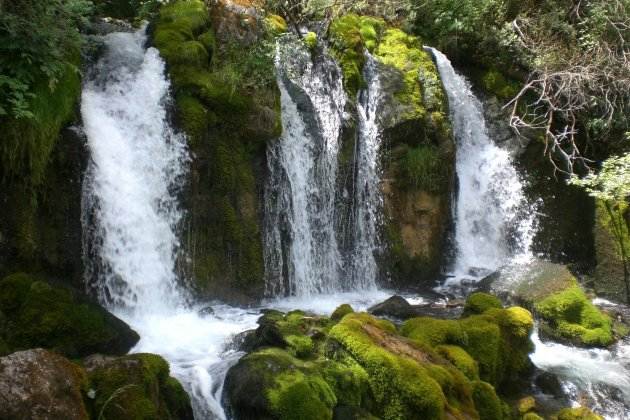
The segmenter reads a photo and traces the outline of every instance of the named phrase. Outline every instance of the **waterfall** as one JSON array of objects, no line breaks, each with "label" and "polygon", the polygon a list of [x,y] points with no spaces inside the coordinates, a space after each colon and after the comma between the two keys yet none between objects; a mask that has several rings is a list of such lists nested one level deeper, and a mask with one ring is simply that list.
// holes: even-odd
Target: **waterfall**
[{"label": "waterfall", "polygon": [[534,234],[535,210],[525,198],[523,181],[516,169],[510,153],[495,144],[489,135],[483,113],[482,103],[474,96],[469,82],[455,71],[447,57],[437,50],[429,48],[435,59],[443,84],[448,96],[451,121],[457,144],[456,157],[456,169],[458,181],[458,192],[454,209],[456,253],[452,273],[455,283],[463,279],[477,280],[508,263],[524,262],[530,259],[530,247]]},{"label": "waterfall", "polygon": [[104,37],[105,53],[90,73],[90,79],[83,87],[81,111],[88,140],[90,161],[83,188],[84,249],[86,253],[86,282],[98,295],[103,304],[133,327],[142,338],[132,352],[147,352],[160,354],[169,362],[172,374],[180,380],[192,399],[196,419],[226,419],[221,403],[223,381],[229,367],[242,355],[226,346],[232,335],[256,327],[257,313],[222,305],[214,305],[214,315],[199,316],[199,308],[188,306],[186,294],[180,286],[175,264],[180,250],[178,226],[184,215],[177,200],[188,168],[189,159],[185,137],[172,130],[167,117],[167,107],[170,101],[168,80],[165,76],[165,65],[155,48],[145,49],[146,35],[144,29],[134,33],[113,33]]},{"label": "waterfall", "polygon": [[336,204],[337,158],[339,150],[345,100],[340,69],[334,62],[325,56],[313,62],[308,51],[292,42],[278,43],[277,56],[278,84],[281,92],[283,135],[268,150],[269,177],[266,188],[265,253],[265,263],[267,274],[267,294],[274,296],[294,295],[303,296],[318,293],[329,293],[338,290],[342,259],[338,248],[335,230]]},{"label": "waterfall", "polygon": [[146,312],[162,311],[165,305],[175,308],[183,304],[183,296],[177,285],[175,260],[179,245],[177,226],[183,216],[176,197],[187,171],[188,155],[184,136],[174,132],[166,118],[169,83],[164,74],[164,64],[155,48],[143,49],[147,38],[142,30],[134,33],[111,33],[104,38],[106,51],[94,69],[94,77],[85,85],[82,95],[82,113],[91,159],[84,184],[85,196],[84,208],[93,222],[86,230],[88,234],[85,248],[91,251],[88,267],[91,275],[99,278],[89,280],[94,286],[101,301],[111,306]]},{"label": "waterfall", "polygon": [[[339,155],[347,99],[344,92],[340,67],[325,53],[312,56],[301,43],[290,39],[279,41],[277,52],[278,84],[281,92],[283,135],[268,148],[267,157],[270,175],[266,184],[265,222],[265,257],[267,296],[309,296],[344,291],[374,289],[378,272],[374,254],[378,249],[378,225],[382,211],[382,199],[380,189],[380,129],[377,109],[380,97],[380,85],[376,63],[368,54],[364,75],[367,85],[357,96],[358,130],[354,152],[352,212],[351,221],[342,221],[338,209],[344,193],[339,191],[342,182],[338,179]],[[350,230],[350,243],[342,249],[339,244],[341,234],[334,229],[338,225]]]},{"label": "waterfall", "polygon": [[364,70],[364,77],[367,87],[359,92],[359,99],[357,108],[359,120],[358,131],[358,138],[355,149],[355,188],[353,208],[353,221],[350,225],[353,230],[353,248],[348,260],[351,265],[350,271],[353,282],[353,286],[362,289],[375,289],[378,269],[374,254],[379,249],[378,236],[379,222],[382,218],[383,200],[381,189],[381,172],[380,161],[381,129],[378,119],[379,104],[381,88],[376,61],[370,54],[366,54],[367,58]]}]

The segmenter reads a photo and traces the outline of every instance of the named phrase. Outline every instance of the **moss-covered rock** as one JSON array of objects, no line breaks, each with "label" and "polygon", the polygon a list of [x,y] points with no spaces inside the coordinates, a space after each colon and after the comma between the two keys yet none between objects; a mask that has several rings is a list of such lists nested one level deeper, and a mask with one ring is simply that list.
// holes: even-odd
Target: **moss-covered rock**
[{"label": "moss-covered rock", "polygon": [[[408,321],[403,328],[412,338],[403,337],[391,322],[379,319],[365,313],[348,312],[338,322],[297,311],[287,314],[269,310],[261,319],[257,335],[272,325],[284,338],[286,345],[261,347],[242,358],[228,373],[224,391],[232,414],[237,419],[267,418],[272,419],[329,419],[333,418],[364,419],[452,418],[457,419],[504,419],[504,405],[491,384],[479,380],[479,363],[463,347],[468,339],[468,332],[463,323],[475,317],[487,317],[483,321],[496,327],[502,350],[515,351],[508,345],[517,345],[522,333],[514,319],[525,313],[494,308],[492,315],[474,315],[461,321],[442,321],[426,318]],[[506,369],[522,369],[510,358],[504,357]],[[502,358],[490,344],[485,350],[496,358]],[[309,352],[300,354],[295,350],[308,346]],[[439,332],[426,333],[431,328]],[[530,340],[528,330],[525,340]],[[477,339],[472,332],[472,342]]]},{"label": "moss-covered rock", "polygon": [[[518,379],[519,375],[527,371],[531,365],[528,355],[534,348],[529,336],[533,329],[533,318],[530,312],[517,306],[506,309],[489,307],[481,314],[468,316],[458,320],[440,320],[429,318],[416,318],[406,321],[401,328],[401,333],[407,337],[430,346],[435,346],[446,345],[458,348],[457,352],[460,356],[459,364],[469,367],[461,371],[470,375],[475,373],[473,366],[467,358],[461,356],[465,353],[477,363],[479,378],[496,386],[506,386]],[[472,296],[470,300],[475,303],[480,296]],[[468,307],[473,304],[468,302]],[[486,295],[485,299],[490,300]]]},{"label": "moss-covered rock", "polygon": [[138,420],[159,419],[194,419],[189,396],[178,381],[169,376],[169,370],[168,363],[158,355],[150,354],[135,354],[114,359],[102,359],[97,356],[85,361],[89,382],[88,386],[91,397],[87,400],[88,408],[93,418],[121,418]]},{"label": "moss-covered rock", "polygon": [[579,407],[577,408],[567,408],[562,410],[556,414],[553,418],[555,420],[602,420],[604,418],[594,413],[589,409],[585,407]]},{"label": "moss-covered rock", "polygon": [[485,293],[479,293],[472,293],[467,299],[465,304],[463,316],[475,314],[482,314],[489,309],[496,308],[501,308],[503,307],[499,299],[492,295]]},{"label": "moss-covered rock", "polygon": [[354,309],[348,304],[342,304],[334,310],[334,312],[330,315],[331,320],[336,321],[340,320],[346,315],[354,312]]},{"label": "moss-covered rock", "polygon": [[266,141],[277,137],[281,131],[279,93],[276,85],[273,58],[273,37],[286,31],[286,22],[279,16],[268,16],[265,20],[249,14],[249,9],[230,6],[218,1],[210,11],[202,0],[177,0],[162,6],[154,26],[152,40],[167,63],[175,94],[177,121],[187,135],[193,156],[191,183],[186,205],[190,208],[188,238],[183,242],[191,245],[188,252],[192,260],[189,269],[195,285],[203,295],[241,302],[260,297],[264,290],[261,223],[263,208],[257,197],[263,188]]},{"label": "moss-covered rock", "polygon": [[84,301],[78,296],[65,288],[53,286],[23,273],[17,273],[0,280],[0,311],[5,314],[4,328],[0,328],[0,336],[12,351],[37,347],[43,347],[55,350],[69,357],[81,357],[97,352],[116,355],[125,354],[139,340],[139,336],[125,323],[97,305]]},{"label": "moss-covered rock", "polygon": [[544,333],[558,339],[565,340],[579,345],[592,346],[608,346],[615,341],[612,329],[612,321],[608,315],[604,314],[592,304],[578,285],[574,285],[567,289],[549,296],[535,304],[536,311],[548,323],[544,329]]}]

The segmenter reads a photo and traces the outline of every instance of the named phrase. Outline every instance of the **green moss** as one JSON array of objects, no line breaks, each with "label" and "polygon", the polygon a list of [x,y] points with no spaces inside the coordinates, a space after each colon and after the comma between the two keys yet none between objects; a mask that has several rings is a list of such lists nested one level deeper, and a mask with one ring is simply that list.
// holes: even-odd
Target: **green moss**
[{"label": "green moss", "polygon": [[496,394],[495,389],[488,383],[480,381],[475,381],[472,385],[472,394],[476,409],[480,419],[502,420],[504,418],[503,413],[503,408],[500,400]]},{"label": "green moss", "polygon": [[522,420],[544,420],[544,418],[539,416],[538,414],[529,412],[531,413],[529,413],[525,414],[522,418]]},{"label": "green moss", "polygon": [[126,352],[135,342],[131,342],[128,347],[123,349],[123,342],[138,337],[119,321],[115,321],[102,309],[90,304],[77,302],[71,292],[63,288],[52,286],[45,282],[37,280],[25,274],[19,273],[7,277],[0,282],[0,310],[7,315],[7,325],[4,340],[15,351],[38,347],[53,349],[69,357],[85,356],[97,352],[112,352],[117,353]]},{"label": "green moss", "polygon": [[288,29],[287,23],[284,18],[278,15],[270,14],[265,19],[265,23],[269,31],[275,35],[286,33]]},{"label": "green moss", "polygon": [[439,345],[435,347],[435,351],[449,361],[471,381],[478,380],[479,378],[479,370],[477,362],[464,350],[461,347],[452,345]]},{"label": "green moss", "polygon": [[342,304],[334,310],[334,311],[331,315],[330,319],[334,321],[338,321],[340,320],[346,315],[350,313],[354,313],[354,309],[348,304]]},{"label": "green moss", "polygon": [[555,417],[559,420],[602,420],[604,418],[594,413],[589,409],[585,407],[579,407],[577,408],[568,408],[564,409],[557,413]]},{"label": "green moss", "polygon": [[293,355],[299,358],[305,358],[311,355],[313,351],[313,342],[310,337],[302,336],[291,335],[284,338],[289,345]]},{"label": "green moss", "polygon": [[[42,183],[54,147],[58,139],[61,128],[75,116],[75,106],[80,94],[80,76],[77,69],[74,65],[67,65],[65,71],[59,78],[54,87],[49,86],[47,77],[35,82],[33,89],[34,95],[30,100],[29,109],[34,117],[20,119],[0,118],[0,126],[2,126],[2,144],[0,148],[0,179],[6,179],[32,186],[38,186]],[[72,62],[78,66],[79,59],[78,52]]]},{"label": "green moss", "polygon": [[486,91],[491,93],[503,100],[509,100],[516,96],[520,90],[520,84],[515,81],[506,79],[504,75],[495,69],[486,71],[482,78],[483,87]]},{"label": "green moss", "polygon": [[362,73],[365,62],[364,50],[373,51],[378,42],[379,34],[384,27],[385,23],[383,20],[365,16],[359,16],[355,14],[346,14],[336,19],[331,23],[328,34],[331,45],[331,49],[338,61],[344,76],[344,86],[346,90],[351,97],[355,97],[358,92],[364,85]]},{"label": "green moss", "polygon": [[163,24],[172,24],[198,35],[206,29],[209,22],[209,16],[204,2],[200,0],[191,0],[181,1],[182,0],[164,4],[159,11],[159,21]]},{"label": "green moss", "polygon": [[206,107],[197,99],[195,97],[184,94],[180,94],[177,98],[178,108],[177,110],[180,122],[182,127],[189,137],[189,141],[196,143],[201,142],[206,135],[208,128],[212,121],[209,115],[210,114]]},{"label": "green moss", "polygon": [[268,391],[268,398],[272,409],[277,418],[286,420],[295,419],[322,420],[328,420],[332,419],[332,410],[337,402],[335,395],[327,383],[320,377],[313,375],[305,375],[301,371],[284,372],[275,378],[275,387]]},{"label": "green moss", "polygon": [[205,49],[209,56],[211,58],[216,48],[216,38],[213,30],[209,29],[197,37],[197,41],[200,42]]},{"label": "green moss", "polygon": [[588,299],[579,286],[573,286],[563,291],[556,293],[535,304],[535,308],[542,318],[550,324],[550,332],[554,335],[583,345],[594,346],[607,346],[614,342],[611,319],[596,308]]},{"label": "green moss", "polygon": [[438,147],[431,145],[420,145],[416,147],[409,147],[398,162],[398,173],[396,178],[400,187],[404,189],[410,189],[421,190],[433,193],[439,193],[445,191],[449,183],[450,168],[443,163],[445,159]]},{"label": "green moss", "polygon": [[524,415],[527,413],[536,411],[536,401],[533,397],[529,396],[521,399],[517,402],[517,409],[520,415]]},{"label": "green moss", "polygon": [[439,384],[426,369],[409,359],[395,355],[376,345],[365,331],[364,325],[371,325],[377,328],[384,323],[365,314],[350,314],[330,330],[330,336],[341,343],[344,347],[369,375],[370,386],[375,399],[379,416],[385,419],[399,419],[415,417],[426,418],[441,418],[444,414],[446,399]]},{"label": "green moss", "polygon": [[313,50],[317,47],[318,43],[317,34],[314,32],[309,32],[304,36],[303,40],[308,49],[312,51]]},{"label": "green moss", "polygon": [[139,420],[162,418],[170,419],[175,418],[192,418],[192,412],[189,398],[179,382],[169,376],[169,368],[167,362],[158,355],[148,354],[135,354],[110,361],[99,367],[89,372],[89,387],[96,392],[93,401],[88,399],[93,417],[104,418],[121,418]]},{"label": "green moss", "polygon": [[467,340],[466,333],[458,321],[437,319],[426,317],[421,317],[408,320],[402,325],[401,330],[402,335],[421,342],[431,346],[436,346],[442,344],[461,345],[465,344]]},{"label": "green moss", "polygon": [[206,66],[209,61],[209,56],[208,52],[202,43],[194,40],[190,40],[177,43],[161,49],[160,52],[164,59],[172,65],[197,66]]},{"label": "green moss", "polygon": [[478,292],[470,295],[467,299],[465,304],[463,316],[475,314],[483,314],[487,310],[493,308],[502,308],[502,304],[498,298],[492,295]]}]

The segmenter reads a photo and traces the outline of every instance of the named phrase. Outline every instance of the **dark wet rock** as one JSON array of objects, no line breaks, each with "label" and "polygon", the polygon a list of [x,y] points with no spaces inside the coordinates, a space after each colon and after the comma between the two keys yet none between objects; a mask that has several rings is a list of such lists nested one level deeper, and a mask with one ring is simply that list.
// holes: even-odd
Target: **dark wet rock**
[{"label": "dark wet rock", "polygon": [[85,408],[82,397],[82,390],[87,386],[87,377],[82,369],[61,356],[43,349],[35,349],[13,353],[8,356],[0,358],[0,419],[20,419],[43,420],[56,419],[79,420],[88,419],[88,414]]},{"label": "dark wet rock", "polygon": [[384,316],[402,319],[406,319],[415,316],[415,312],[411,304],[401,296],[395,295],[382,302],[375,305],[369,308],[368,312],[377,316]]},{"label": "dark wet rock", "polygon": [[555,374],[548,372],[543,372],[535,377],[534,382],[535,384],[544,394],[551,395],[558,398],[564,398],[564,393],[561,382]]},{"label": "dark wet rock", "polygon": [[214,315],[215,313],[215,312],[213,308],[214,307],[208,306],[199,310],[198,313],[201,317],[205,317]]}]

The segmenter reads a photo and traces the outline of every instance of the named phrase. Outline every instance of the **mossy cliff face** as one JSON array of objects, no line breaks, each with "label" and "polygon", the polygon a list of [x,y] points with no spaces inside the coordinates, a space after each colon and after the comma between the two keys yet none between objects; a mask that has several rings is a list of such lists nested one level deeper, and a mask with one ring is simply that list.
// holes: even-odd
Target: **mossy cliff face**
[{"label": "mossy cliff face", "polygon": [[[627,286],[624,280],[624,266],[621,248],[621,242],[627,252],[630,248],[630,233],[628,229],[630,217],[630,211],[627,203],[619,203],[607,206],[604,202],[598,202],[596,205],[594,235],[597,264],[594,275],[594,286],[598,294],[615,301],[627,303]],[[616,210],[611,208],[617,206]]]},{"label": "mossy cliff face", "polygon": [[533,347],[529,337],[533,327],[531,313],[519,307],[504,309],[493,304],[486,308],[478,302],[469,306],[483,311],[458,320],[448,321],[425,318],[408,320],[399,331],[391,322],[379,319],[365,313],[355,313],[347,306],[340,307],[330,319],[297,311],[285,315],[276,311],[265,314],[259,321],[260,327],[248,341],[257,345],[228,372],[224,392],[235,419],[330,419],[335,418],[430,419],[509,419],[509,410],[497,395],[496,386],[506,387],[529,368],[528,354]]},{"label": "mossy cliff face", "polygon": [[279,113],[279,94],[275,80],[273,61],[272,35],[281,30],[281,18],[266,20],[257,15],[255,9],[218,2],[209,11],[203,1],[174,1],[161,7],[153,32],[153,42],[167,62],[176,100],[176,119],[188,136],[192,159],[192,172],[188,202],[190,210],[185,242],[191,261],[188,268],[196,286],[203,295],[232,300],[247,300],[261,295],[263,288],[263,265],[261,227],[262,213],[262,184],[264,179],[266,142],[279,136],[281,129]]},{"label": "mossy cliff face", "polygon": [[[423,50],[421,40],[387,24],[383,19],[349,14],[332,21],[328,35],[332,52],[342,68],[345,87],[349,97],[355,98],[365,86],[363,71],[367,59],[365,53],[369,52],[377,62],[382,97],[379,109],[379,122],[383,130],[382,189],[384,197],[385,223],[383,234],[389,249],[381,261],[395,285],[403,286],[423,280],[431,280],[438,274],[444,249],[446,232],[450,217],[449,209],[454,177],[454,144],[448,120],[448,107],[437,69],[430,55]],[[346,142],[353,136],[345,135]]]},{"label": "mossy cliff face", "polygon": [[36,347],[45,347],[70,357],[83,357],[96,352],[118,355],[125,354],[138,342],[139,336],[125,323],[95,304],[83,301],[66,288],[54,286],[22,273],[17,273],[0,280],[0,355]]},{"label": "mossy cliff face", "polygon": [[[0,147],[0,203],[4,209],[0,215],[0,277],[18,270],[41,271],[63,278],[78,286],[81,282],[81,181],[85,163],[85,154],[82,141],[75,132],[61,129],[76,118],[76,106],[80,93],[80,76],[75,67],[68,67],[53,89],[42,81],[35,84],[35,95],[31,100],[30,108],[34,117],[17,119],[0,117],[1,136]],[[78,66],[79,60],[77,51],[74,61]]]}]

